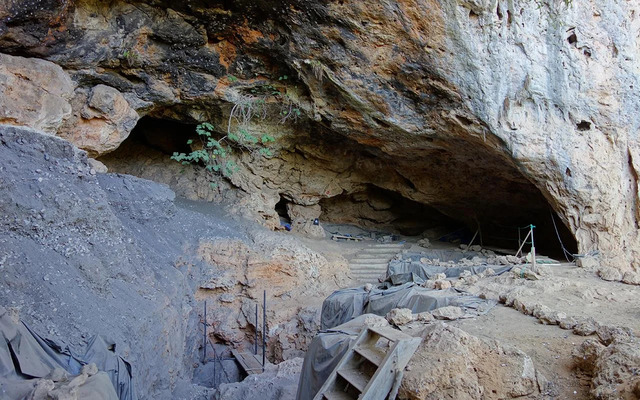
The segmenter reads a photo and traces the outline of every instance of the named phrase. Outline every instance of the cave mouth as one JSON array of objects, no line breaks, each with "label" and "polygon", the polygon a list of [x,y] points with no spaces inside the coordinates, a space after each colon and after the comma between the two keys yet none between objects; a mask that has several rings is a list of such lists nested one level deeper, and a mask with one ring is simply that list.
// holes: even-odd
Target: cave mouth
[{"label": "cave mouth", "polygon": [[350,194],[343,194],[333,197],[323,199],[319,202],[322,210],[321,220],[335,224],[343,224],[354,225],[370,231],[385,231],[406,236],[418,236],[430,229],[437,228],[446,230],[457,229],[461,224],[430,206],[409,199],[396,192],[378,187],[370,184],[366,189]]},{"label": "cave mouth", "polygon": [[291,224],[291,219],[288,212],[287,205],[289,202],[284,196],[280,195],[280,199],[277,204],[276,202],[275,209],[276,212],[280,218],[281,224],[285,223],[290,224]]},{"label": "cave mouth", "polygon": [[[565,255],[562,245],[571,254],[577,253],[577,245],[573,236],[540,195],[529,208],[521,209],[516,216],[512,210],[505,210],[506,219],[496,218],[499,213],[492,213],[480,218],[473,214],[467,214],[460,210],[444,213],[433,207],[407,198],[396,192],[378,187],[370,184],[366,189],[353,193],[343,194],[319,201],[322,211],[321,220],[327,223],[353,225],[368,231],[380,231],[412,237],[427,237],[431,240],[454,245],[465,244],[472,244],[494,249],[500,249],[506,252],[515,252],[524,241],[529,231],[529,226],[534,225],[534,238],[536,251],[540,254],[564,261]],[[526,253],[530,251],[531,243],[529,238],[522,249]],[[443,209],[455,209],[455,205],[445,205]],[[562,242],[561,246],[558,236]]]},{"label": "cave mouth", "polygon": [[[433,149],[421,152],[419,158],[408,159],[404,165],[392,159],[386,160],[373,149],[369,154],[360,146],[348,146],[339,135],[327,135],[315,146],[333,154],[314,166],[320,168],[332,161],[331,157],[346,157],[330,150],[339,146],[352,149],[354,164],[351,168],[360,168],[358,182],[345,182],[346,186],[358,187],[350,192],[320,200],[321,222],[354,225],[370,231],[397,233],[406,236],[426,236],[433,240],[439,239],[456,244],[479,244],[483,246],[515,251],[526,235],[526,226],[535,225],[535,241],[537,252],[564,261],[564,254],[558,235],[568,253],[577,254],[576,240],[539,190],[515,168],[493,152],[462,142],[452,142],[453,150]],[[115,151],[100,158],[112,172],[126,173],[167,184],[180,193],[186,192],[184,178],[166,169],[177,162],[168,159],[174,152],[185,153],[190,151],[187,140],[197,138],[196,123],[188,123],[146,115],[140,119],[128,138]],[[294,199],[281,196],[274,209],[282,223],[291,223],[286,205]],[[411,179],[395,174],[396,169],[412,173]],[[530,245],[525,245],[524,250],[529,251]]]},{"label": "cave mouth", "polygon": [[135,142],[136,144],[145,146],[167,155],[171,155],[175,152],[182,153],[187,153],[191,151],[190,147],[187,145],[187,141],[195,137],[196,124],[192,124],[165,119],[162,119],[146,116],[140,119],[137,124],[128,137],[119,148],[125,148]]}]

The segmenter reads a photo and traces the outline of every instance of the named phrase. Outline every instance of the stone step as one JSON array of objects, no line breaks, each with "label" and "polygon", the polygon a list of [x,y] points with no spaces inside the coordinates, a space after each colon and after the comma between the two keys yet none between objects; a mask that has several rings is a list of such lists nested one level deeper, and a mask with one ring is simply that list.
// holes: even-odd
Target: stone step
[{"label": "stone step", "polygon": [[378,279],[353,279],[357,282],[361,284],[371,283],[372,284],[377,284],[379,283]]},{"label": "stone step", "polygon": [[386,267],[384,268],[350,268],[351,272],[365,272],[369,271],[376,272],[387,272],[387,268]]},{"label": "stone step", "polygon": [[357,254],[361,254],[365,253],[369,254],[394,254],[394,255],[400,252],[400,249],[396,249],[376,248],[367,248],[369,249],[364,249]]},{"label": "stone step", "polygon": [[382,276],[386,276],[386,271],[351,271],[350,274],[353,277],[364,277],[362,276],[370,277],[374,276],[377,277]]},{"label": "stone step", "polygon": [[367,262],[372,263],[370,262],[377,263],[387,263],[391,260],[388,258],[383,258],[379,257],[375,256],[377,257],[357,257],[351,260],[352,264],[353,262],[362,263]]},{"label": "stone step", "polygon": [[388,265],[388,263],[387,262],[379,263],[372,263],[366,262],[356,263],[352,262],[348,265],[351,267],[355,267],[364,268],[368,267],[379,268],[381,267],[386,269]]}]

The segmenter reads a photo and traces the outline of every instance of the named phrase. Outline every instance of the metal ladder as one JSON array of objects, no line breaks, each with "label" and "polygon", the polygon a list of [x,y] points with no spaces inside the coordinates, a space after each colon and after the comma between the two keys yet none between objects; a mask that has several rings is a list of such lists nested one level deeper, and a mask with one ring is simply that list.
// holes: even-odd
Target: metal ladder
[{"label": "metal ladder", "polygon": [[389,327],[368,327],[363,330],[332,372],[327,380],[316,395],[313,400],[384,400],[393,389],[392,397],[394,398],[397,393],[404,369],[421,342],[421,338],[415,338]]}]

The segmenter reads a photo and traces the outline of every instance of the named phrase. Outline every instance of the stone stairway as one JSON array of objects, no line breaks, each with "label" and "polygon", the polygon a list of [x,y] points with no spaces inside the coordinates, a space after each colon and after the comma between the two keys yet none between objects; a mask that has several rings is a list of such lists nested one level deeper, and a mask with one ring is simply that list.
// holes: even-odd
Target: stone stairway
[{"label": "stone stairway", "polygon": [[406,246],[402,243],[391,243],[387,244],[375,244],[362,250],[356,254],[349,264],[352,278],[359,283],[378,283],[378,278],[386,274],[388,264],[391,259]]}]

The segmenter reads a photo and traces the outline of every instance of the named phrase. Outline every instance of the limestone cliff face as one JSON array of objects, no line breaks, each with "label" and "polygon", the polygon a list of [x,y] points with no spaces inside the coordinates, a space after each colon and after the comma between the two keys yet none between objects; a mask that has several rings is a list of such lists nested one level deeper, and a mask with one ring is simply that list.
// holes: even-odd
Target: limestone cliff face
[{"label": "limestone cliff face", "polygon": [[[512,224],[529,214],[544,215],[549,204],[573,233],[581,253],[598,250],[609,264],[623,270],[634,269],[640,260],[638,226],[639,117],[638,111],[640,6],[636,2],[536,0],[494,1],[470,0],[333,1],[239,2],[207,1],[41,1],[35,9],[31,1],[14,0],[0,6],[0,68],[0,82],[9,88],[20,75],[5,65],[34,63],[33,74],[44,61],[15,58],[19,56],[49,60],[51,70],[64,69],[66,76],[43,82],[27,77],[34,90],[51,93],[50,87],[65,88],[68,76],[73,81],[74,95],[62,90],[55,110],[46,104],[36,104],[47,113],[7,115],[7,101],[0,98],[0,121],[46,127],[99,157],[119,147],[142,115],[188,122],[211,121],[224,128],[234,104],[269,87],[282,94],[266,98],[270,116],[292,104],[303,112],[297,120],[280,124],[280,118],[253,119],[250,129],[274,133],[278,140],[274,157],[259,160],[246,153],[239,158],[241,169],[231,180],[247,194],[247,204],[261,203],[262,215],[275,222],[274,208],[281,195],[296,204],[312,206],[328,198],[365,192],[373,186],[389,190],[460,220]],[[212,198],[214,193],[199,193],[197,197]]]}]

